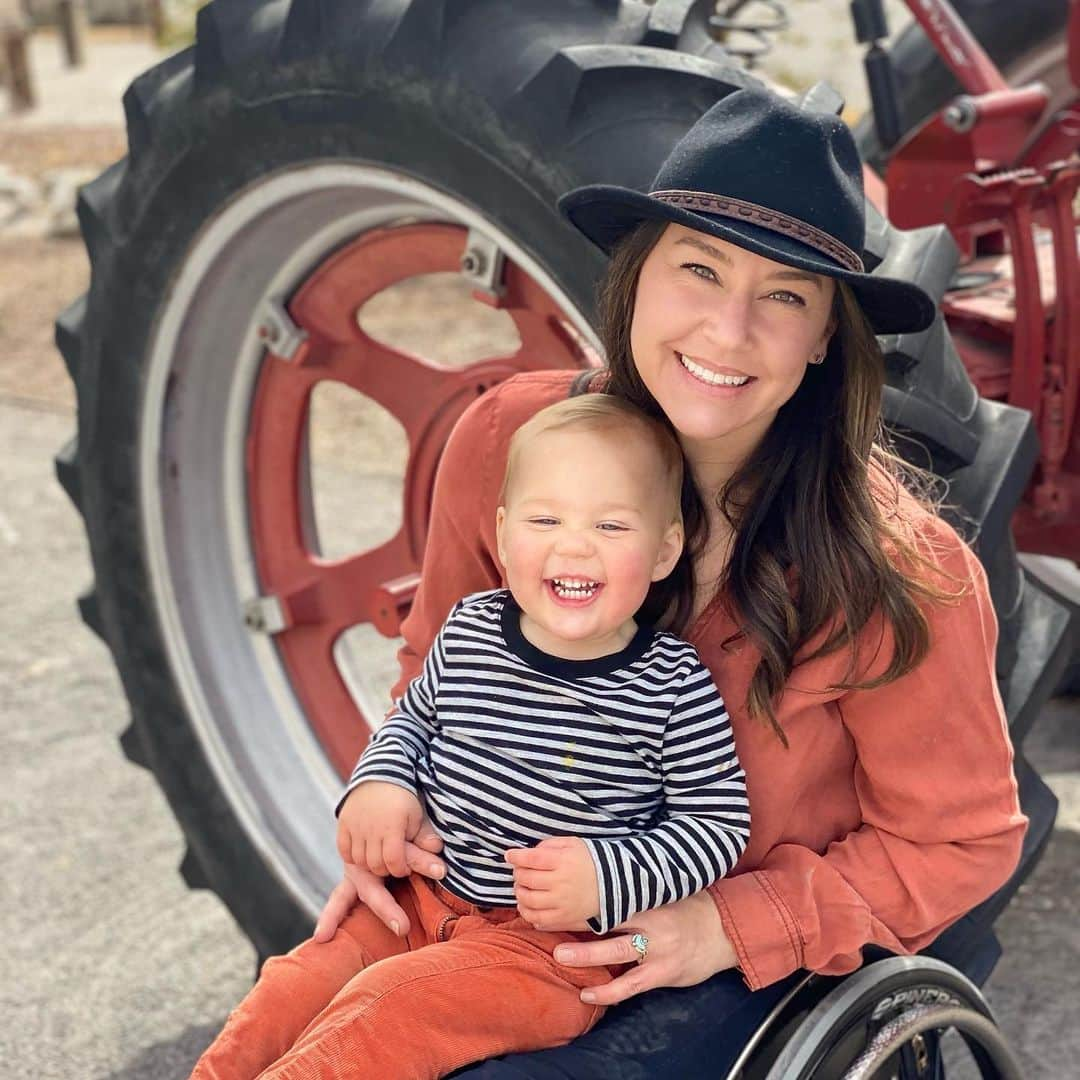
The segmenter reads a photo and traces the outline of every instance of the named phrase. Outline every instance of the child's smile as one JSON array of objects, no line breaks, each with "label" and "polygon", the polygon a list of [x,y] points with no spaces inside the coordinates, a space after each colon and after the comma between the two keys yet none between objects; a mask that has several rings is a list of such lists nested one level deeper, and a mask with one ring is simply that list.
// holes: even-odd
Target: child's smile
[{"label": "child's smile", "polygon": [[508,585],[522,611],[521,631],[532,644],[550,654],[568,659],[590,659],[621,651],[635,634],[634,617],[653,582],[669,574],[681,549],[681,526],[677,522],[677,495],[647,440],[630,438],[626,431],[574,427],[543,432],[532,439],[522,453],[497,521],[500,554]]},{"label": "child's smile", "polygon": [[556,602],[572,606],[584,606],[592,602],[603,587],[603,583],[596,581],[569,577],[550,578],[546,582]]}]

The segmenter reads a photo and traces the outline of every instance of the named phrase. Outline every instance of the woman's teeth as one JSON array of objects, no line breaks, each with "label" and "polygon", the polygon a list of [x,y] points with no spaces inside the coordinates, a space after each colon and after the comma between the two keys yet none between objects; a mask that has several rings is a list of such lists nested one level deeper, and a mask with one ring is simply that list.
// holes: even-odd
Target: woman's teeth
[{"label": "woman's teeth", "polygon": [[598,588],[600,583],[593,581],[586,582],[582,581],[570,581],[562,579],[552,579],[553,588],[557,595],[565,598],[580,599],[592,596]]},{"label": "woman's teeth", "polygon": [[750,376],[738,376],[718,374],[698,364],[683,354],[678,354],[681,364],[696,378],[711,385],[736,386],[741,386],[749,381]]}]

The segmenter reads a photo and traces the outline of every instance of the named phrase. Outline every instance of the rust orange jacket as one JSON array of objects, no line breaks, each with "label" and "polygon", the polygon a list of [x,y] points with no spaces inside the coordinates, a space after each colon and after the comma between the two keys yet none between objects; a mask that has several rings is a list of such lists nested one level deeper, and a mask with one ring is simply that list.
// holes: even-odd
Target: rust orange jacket
[{"label": "rust orange jacket", "polygon": [[[971,584],[961,601],[925,606],[932,636],[930,653],[914,671],[877,689],[844,691],[829,688],[844,678],[850,655],[842,651],[795,666],[776,712],[790,745],[786,749],[764,721],[748,717],[744,699],[759,654],[747,640],[720,646],[738,628],[722,603],[713,603],[685,634],[709,667],[728,705],[749,790],[751,839],[733,874],[709,888],[748,985],[758,989],[800,968],[837,975],[859,966],[861,948],[872,942],[896,952],[916,951],[1002,884],[1017,864],[1026,821],[1019,809],[1010,742],[993,672],[997,627],[982,569],[972,552],[947,524],[907,499],[904,517],[944,571]],[[454,602],[468,593],[504,584],[495,547],[495,516],[509,437],[522,422],[542,407],[567,395],[572,372],[554,371],[518,375],[479,398],[459,421],[448,443],[438,474],[419,592],[404,626],[397,697],[415,673]],[[859,642],[861,676],[869,679],[886,669],[892,644],[879,625],[868,625]]]}]

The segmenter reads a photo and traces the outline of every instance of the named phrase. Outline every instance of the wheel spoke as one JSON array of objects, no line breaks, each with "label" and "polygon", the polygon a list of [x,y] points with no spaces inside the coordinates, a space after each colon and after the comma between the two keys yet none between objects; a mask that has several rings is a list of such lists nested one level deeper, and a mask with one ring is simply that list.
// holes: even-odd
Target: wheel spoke
[{"label": "wheel spoke", "polygon": [[[313,730],[337,772],[347,775],[377,719],[353,695],[335,657],[335,646],[349,629],[370,622],[383,634],[395,634],[413,592],[421,559],[435,468],[456,418],[478,394],[520,370],[595,366],[598,361],[553,300],[524,270],[488,244],[485,255],[497,254],[499,271],[487,289],[476,288],[473,298],[506,311],[514,321],[521,343],[514,352],[453,368],[376,339],[360,325],[359,314],[372,297],[409,277],[444,272],[461,272],[468,231],[452,224],[417,224],[370,231],[334,254],[312,273],[287,304],[265,303],[257,325],[267,349],[257,379],[248,437],[247,470],[251,531],[261,593],[279,605],[284,625],[272,631],[280,659]],[[403,426],[410,447],[404,485],[403,526],[386,543],[332,561],[314,549],[317,532],[303,522],[310,514],[312,470],[308,453],[310,400],[314,388],[323,381],[339,382],[377,404]]]},{"label": "wheel spoke", "polygon": [[277,590],[290,629],[317,624],[332,638],[351,626],[372,621],[369,616],[370,604],[373,594],[387,583],[402,577],[412,566],[411,556],[403,528],[392,539],[377,547],[341,560],[324,561],[312,556],[307,563],[305,574]]},{"label": "wheel spoke", "polygon": [[358,343],[315,350],[316,358],[312,361],[319,366],[322,377],[337,380],[378,403],[400,422],[412,446],[429,423],[434,410],[464,387],[476,381],[475,365],[462,369],[443,368],[429,363],[423,359],[382,344],[364,333]]}]

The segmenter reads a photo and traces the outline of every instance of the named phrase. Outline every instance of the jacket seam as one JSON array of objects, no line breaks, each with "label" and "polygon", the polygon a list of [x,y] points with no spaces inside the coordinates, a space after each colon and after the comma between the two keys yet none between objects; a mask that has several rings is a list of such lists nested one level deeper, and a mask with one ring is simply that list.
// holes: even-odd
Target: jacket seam
[{"label": "jacket seam", "polygon": [[721,921],[730,938],[743,973],[752,988],[759,988],[761,983],[742,936],[737,923],[725,898],[714,891],[713,896],[714,901],[721,910]]},{"label": "jacket seam", "polygon": [[805,940],[797,921],[787,905],[765,873],[754,875],[779,914],[788,938],[788,943],[795,961],[795,967],[802,966],[805,949]]}]

